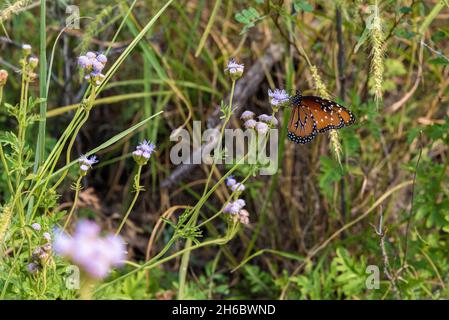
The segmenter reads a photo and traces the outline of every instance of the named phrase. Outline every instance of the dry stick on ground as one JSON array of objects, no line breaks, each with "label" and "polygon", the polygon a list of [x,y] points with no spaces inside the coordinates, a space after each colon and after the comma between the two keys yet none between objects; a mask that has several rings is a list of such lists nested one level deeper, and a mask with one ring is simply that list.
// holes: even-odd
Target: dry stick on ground
[{"label": "dry stick on ground", "polygon": [[[265,77],[264,70],[270,70],[282,57],[283,48],[279,45],[271,45],[263,57],[262,57],[245,73],[244,77],[237,82],[235,88],[233,101],[234,109],[234,115],[245,105],[249,98],[255,94],[264,78]],[[183,178],[196,168],[196,164],[180,164],[171,174],[171,175],[161,182],[161,188],[169,188],[181,182]],[[222,124],[220,118],[221,112],[219,106],[216,109],[207,120],[207,124],[208,128],[220,129]],[[214,140],[204,144],[198,149],[193,151],[193,158],[200,156],[203,148],[208,148],[208,150],[212,150],[216,145],[219,142]],[[229,97],[225,100],[228,101]]]},{"label": "dry stick on ground", "polygon": [[396,299],[401,300],[401,294],[396,283],[397,274],[393,275],[389,261],[389,260],[385,245],[385,236],[388,229],[383,230],[383,218],[382,207],[380,207],[380,215],[378,229],[373,225],[375,232],[380,238],[380,244],[383,260],[384,268],[384,272],[391,284],[392,289],[396,297]]}]

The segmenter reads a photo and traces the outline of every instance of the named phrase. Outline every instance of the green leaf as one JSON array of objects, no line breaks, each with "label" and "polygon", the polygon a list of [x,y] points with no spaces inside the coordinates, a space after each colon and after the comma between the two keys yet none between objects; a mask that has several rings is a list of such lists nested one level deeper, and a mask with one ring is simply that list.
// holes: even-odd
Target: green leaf
[{"label": "green leaf", "polygon": [[297,11],[312,12],[313,10],[313,6],[305,0],[296,0],[293,5],[295,10]]},{"label": "green leaf", "polygon": [[439,65],[449,65],[449,59],[448,59],[444,57],[440,56],[440,57],[435,58],[428,61],[430,63],[428,64]]},{"label": "green leaf", "polygon": [[369,30],[366,28],[363,32],[358,41],[354,49],[354,53],[357,53],[361,46],[367,41],[369,34]]}]

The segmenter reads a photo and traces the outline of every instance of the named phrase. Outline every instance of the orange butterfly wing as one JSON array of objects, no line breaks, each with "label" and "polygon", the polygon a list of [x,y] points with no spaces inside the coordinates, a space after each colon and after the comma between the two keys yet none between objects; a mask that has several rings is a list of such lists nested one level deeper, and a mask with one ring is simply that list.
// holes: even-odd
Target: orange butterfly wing
[{"label": "orange butterfly wing", "polygon": [[294,107],[288,128],[288,137],[294,142],[304,144],[310,142],[316,136],[317,132],[322,133],[332,129],[339,129],[345,126],[349,126],[355,122],[355,118],[351,111],[338,103],[318,97],[312,96],[295,96],[292,101]]},{"label": "orange butterfly wing", "polygon": [[351,112],[343,106],[335,102],[325,99],[319,97],[311,96],[304,96],[301,101],[301,105],[308,109],[312,113],[315,120],[316,120],[317,130],[321,133],[333,129],[339,129],[345,126],[351,125],[355,120],[355,118]]},{"label": "orange butterfly wing", "polygon": [[315,121],[311,112],[305,108],[301,106],[295,106],[292,112],[291,117],[288,128],[288,137],[296,143],[304,144],[309,142],[313,140],[317,134],[317,130]]}]

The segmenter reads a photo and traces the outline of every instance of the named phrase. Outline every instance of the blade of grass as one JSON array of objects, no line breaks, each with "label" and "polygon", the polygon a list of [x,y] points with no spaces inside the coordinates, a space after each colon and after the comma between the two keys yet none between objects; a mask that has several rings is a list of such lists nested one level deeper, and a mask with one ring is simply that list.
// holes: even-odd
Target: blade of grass
[{"label": "blade of grass", "polygon": [[[152,119],[158,116],[165,111],[161,111],[157,113],[146,119],[145,119],[131,127],[114,136],[108,140],[97,147],[91,150],[85,154],[87,157],[96,153],[110,146],[123,138],[148,122]],[[76,159],[71,162],[58,170],[51,175],[50,179],[55,177],[59,174],[63,172],[75,164],[78,163],[78,159]]]},{"label": "blade of grass", "polygon": [[221,0],[217,0],[213,9],[210,16],[208,23],[204,32],[200,40],[200,42],[195,53],[195,57],[197,58],[200,54],[204,46],[212,27],[215,21],[216,15],[220,7],[222,2]]}]

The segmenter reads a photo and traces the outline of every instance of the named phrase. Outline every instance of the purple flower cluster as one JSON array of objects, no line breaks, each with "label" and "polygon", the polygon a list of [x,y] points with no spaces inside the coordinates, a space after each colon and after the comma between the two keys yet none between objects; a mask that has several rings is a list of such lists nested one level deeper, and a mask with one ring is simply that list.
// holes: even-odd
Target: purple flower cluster
[{"label": "purple flower cluster", "polygon": [[[244,224],[249,224],[249,214],[247,210],[243,209],[246,204],[244,200],[238,198],[237,200],[228,203],[225,207],[223,211],[231,215],[235,221],[239,221]],[[237,192],[239,193],[245,190],[245,186],[241,183],[236,180],[233,176],[229,176],[226,180],[226,184],[233,192]]]},{"label": "purple flower cluster", "polygon": [[226,184],[234,193],[234,191],[241,192],[245,190],[245,186],[242,183],[238,182],[237,181],[233,176],[229,176],[226,180]]},{"label": "purple flower cluster", "polygon": [[84,55],[81,55],[78,59],[78,64],[86,73],[85,79],[91,82],[92,85],[99,85],[105,76],[101,73],[108,61],[106,56],[102,54],[98,54],[98,55],[93,52],[88,52]]},{"label": "purple flower cluster", "polygon": [[140,165],[144,165],[147,163],[151,156],[154,151],[155,151],[156,147],[152,142],[145,140],[143,140],[136,148],[136,149],[132,154],[135,161]]},{"label": "purple flower cluster", "polygon": [[244,200],[242,199],[238,199],[233,202],[229,202],[225,207],[223,211],[226,213],[230,214],[234,220],[235,221],[239,221],[244,224],[249,224],[249,214],[247,210],[243,209],[246,204]]},{"label": "purple flower cluster", "polygon": [[255,115],[253,112],[246,110],[241,115],[240,119],[244,121],[244,127],[247,129],[255,129],[259,135],[265,135],[271,127],[277,127],[278,123],[278,120],[273,116],[268,115],[264,114],[258,116],[259,122],[254,119]]},{"label": "purple flower cluster", "polygon": [[[51,236],[48,232],[44,232],[42,235],[43,244],[39,246],[34,249],[31,258],[32,262],[27,265],[27,270],[31,273],[36,273],[43,268],[43,267],[51,257],[52,246],[51,243]],[[43,229],[39,223],[32,223],[31,228],[39,233]]]},{"label": "purple flower cluster", "polygon": [[268,95],[270,99],[270,103],[273,107],[277,108],[283,106],[284,106],[289,103],[290,99],[290,97],[284,89],[275,89],[274,91],[268,90]]},{"label": "purple flower cluster", "polygon": [[60,232],[57,236],[54,243],[54,250],[60,255],[69,259],[74,263],[78,265],[93,278],[98,279],[105,278],[109,273],[111,268],[121,266],[126,258],[126,250],[125,245],[121,237],[110,234],[104,237],[100,237],[100,227],[94,222],[86,220],[81,220],[77,226],[73,238]]}]

